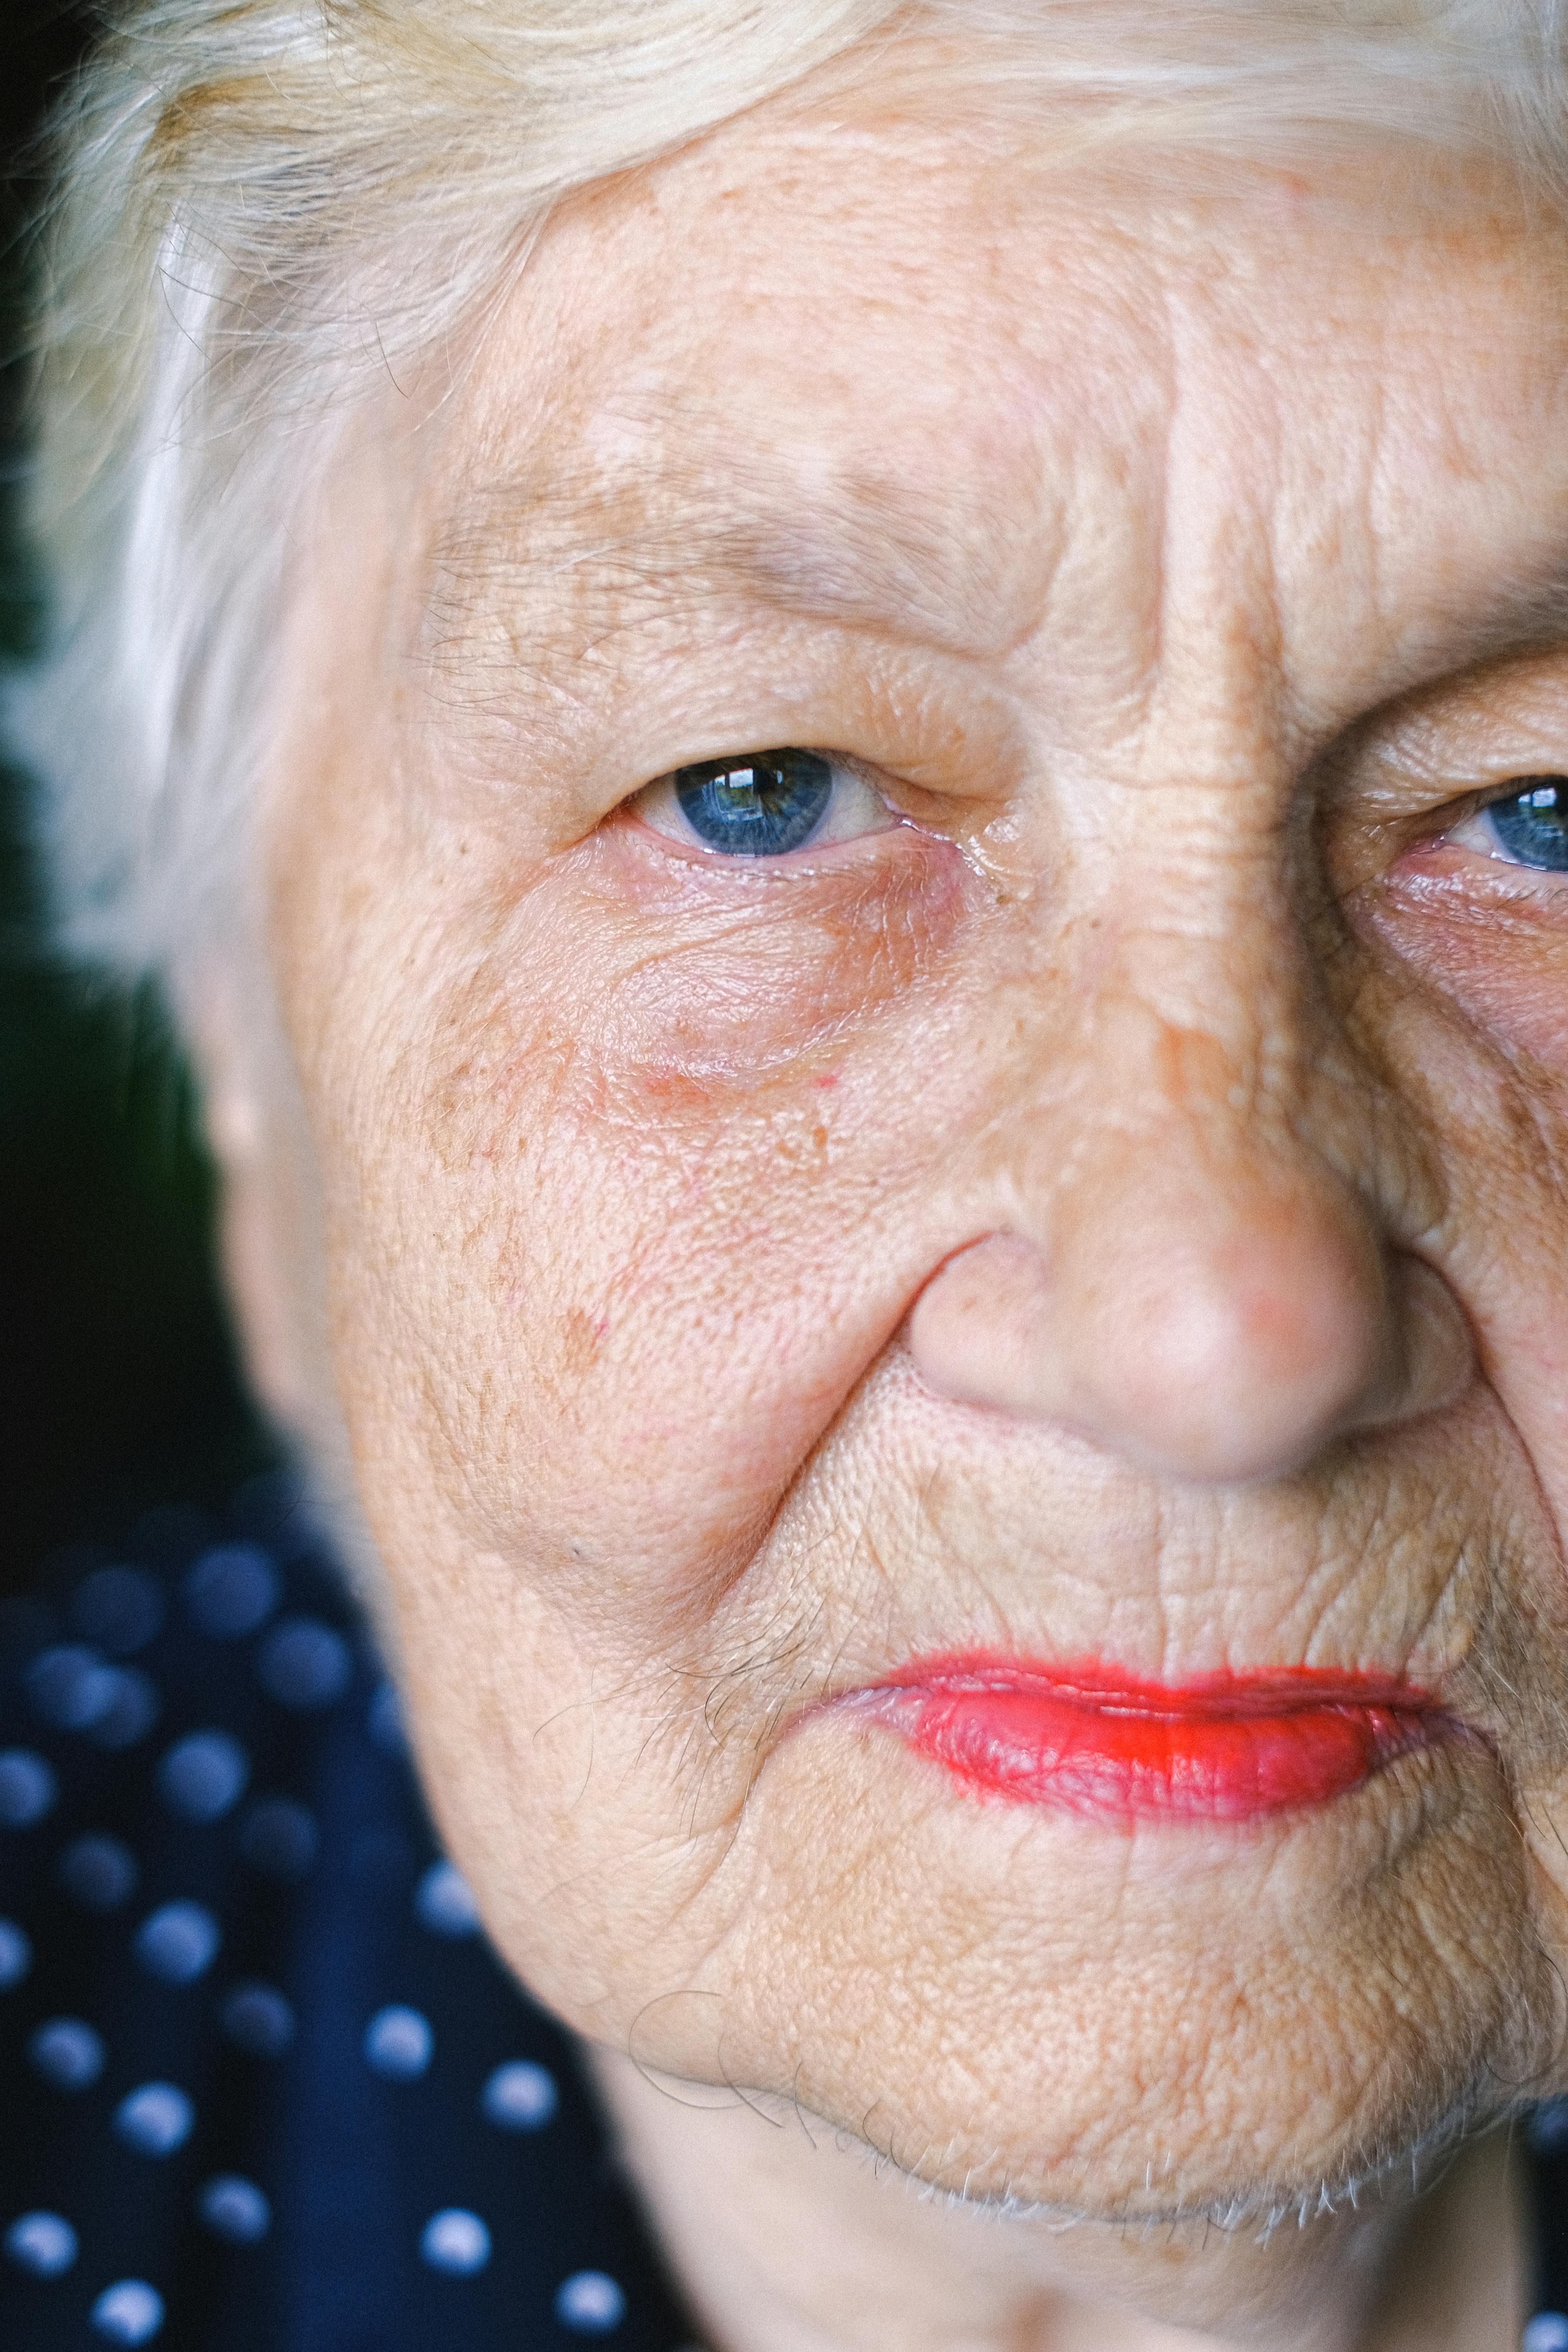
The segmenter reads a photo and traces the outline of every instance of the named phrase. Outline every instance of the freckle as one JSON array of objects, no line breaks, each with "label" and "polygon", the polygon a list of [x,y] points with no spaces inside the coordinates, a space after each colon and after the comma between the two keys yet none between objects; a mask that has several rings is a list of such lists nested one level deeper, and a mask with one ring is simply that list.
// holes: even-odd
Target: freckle
[{"label": "freckle", "polygon": [[592,1319],[583,1309],[571,1309],[564,1318],[562,1328],[562,1363],[567,1371],[577,1375],[587,1372],[595,1360],[600,1343],[607,1326],[607,1318]]},{"label": "freckle", "polygon": [[827,1131],[826,1127],[818,1125],[813,1131],[813,1141],[818,1151],[826,1150],[827,1139]]}]

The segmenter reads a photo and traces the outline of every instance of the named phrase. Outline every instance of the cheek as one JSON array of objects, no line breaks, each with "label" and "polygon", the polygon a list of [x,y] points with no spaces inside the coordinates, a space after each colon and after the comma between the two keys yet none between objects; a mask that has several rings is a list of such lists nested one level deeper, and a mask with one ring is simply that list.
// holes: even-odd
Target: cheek
[{"label": "cheek", "polygon": [[1568,1160],[1568,923],[1549,908],[1477,902],[1473,877],[1451,877],[1436,859],[1411,864],[1364,913],[1367,928],[1399,967],[1370,992],[1382,1055],[1396,1066],[1399,1089],[1417,1110],[1442,1168],[1447,1204],[1432,1251],[1468,1315],[1479,1342],[1482,1370],[1523,1454],[1519,1501],[1541,1495],[1554,1524],[1555,1546],[1532,1543],[1533,1608],[1560,1606],[1568,1533],[1568,1277],[1564,1189]]},{"label": "cheek", "polygon": [[940,1147],[921,1073],[952,1064],[970,878],[955,854],[917,842],[897,861],[720,893],[606,835],[524,881],[464,983],[447,993],[415,1098],[401,1086],[399,1134],[383,1118],[382,1168],[366,1171],[362,1249],[384,1247],[389,1199],[400,1231],[440,1237],[399,1266],[395,1283],[353,1286],[382,1328],[344,1334],[343,1349],[389,1365],[399,1393],[375,1404],[389,1442],[403,1412],[417,1417],[429,1476],[474,1539],[618,1608],[620,1639],[744,1567],[792,1477],[900,1319],[931,1248],[910,1210]]}]

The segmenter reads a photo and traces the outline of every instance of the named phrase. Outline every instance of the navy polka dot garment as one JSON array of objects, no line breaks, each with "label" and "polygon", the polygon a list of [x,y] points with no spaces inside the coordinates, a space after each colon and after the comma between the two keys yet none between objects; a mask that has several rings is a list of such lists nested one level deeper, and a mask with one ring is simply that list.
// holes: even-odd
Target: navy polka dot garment
[{"label": "navy polka dot garment", "polygon": [[6,2352],[153,2344],[169,2352],[544,2352],[601,2341],[621,2352],[677,2352],[692,2336],[614,2165],[566,2036],[521,1995],[479,1934],[468,1887],[436,1847],[406,1758],[395,1693],[285,1484],[272,1479],[246,1489],[223,1529],[180,1512],[154,1516],[124,1558],[81,1564],[55,1603],[14,1604],[0,1625],[0,2337]]}]

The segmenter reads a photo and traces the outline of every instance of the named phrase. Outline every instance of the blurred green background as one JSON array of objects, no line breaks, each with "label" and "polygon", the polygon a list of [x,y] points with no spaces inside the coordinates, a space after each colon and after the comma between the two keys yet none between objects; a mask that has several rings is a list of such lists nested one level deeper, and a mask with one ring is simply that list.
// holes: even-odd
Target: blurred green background
[{"label": "blurred green background", "polygon": [[[28,780],[9,763],[0,766],[0,1593],[37,1583],[65,1548],[113,1542],[142,1509],[167,1502],[216,1503],[272,1453],[244,1397],[214,1277],[210,1248],[213,1179],[196,1137],[188,1083],[150,998],[132,1003],[64,967],[44,936],[37,866],[28,848]],[[0,656],[15,661],[37,643],[45,619],[37,578],[18,530],[20,477],[26,463],[25,339],[32,229],[44,193],[35,138],[47,103],[68,82],[90,35],[92,10],[56,0],[0,0]]]}]

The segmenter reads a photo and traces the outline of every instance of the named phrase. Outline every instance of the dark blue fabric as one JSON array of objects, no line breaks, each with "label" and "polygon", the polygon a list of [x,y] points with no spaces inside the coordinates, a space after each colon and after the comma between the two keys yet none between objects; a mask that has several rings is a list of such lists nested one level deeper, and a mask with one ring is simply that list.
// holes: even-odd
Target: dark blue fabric
[{"label": "dark blue fabric", "polygon": [[1568,2352],[1568,2099],[1554,2099],[1540,2105],[1530,2119],[1523,2136],[1529,2169],[1534,2242],[1533,2315],[1526,2333],[1524,2352]]},{"label": "dark blue fabric", "polygon": [[607,2147],[570,2042],[509,1979],[476,1927],[467,1890],[436,1847],[374,1649],[279,1481],[245,1494],[227,1528],[164,1514],[115,1560],[84,1561],[51,1601],[12,1608],[0,1632],[0,2344],[12,2352],[143,2342],[174,2352],[556,2352],[599,2339],[620,2352],[675,2352],[693,2338]]}]

